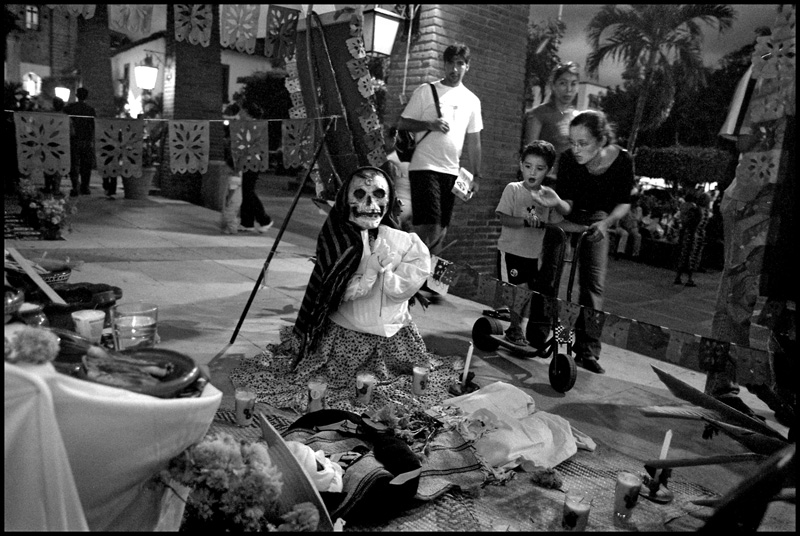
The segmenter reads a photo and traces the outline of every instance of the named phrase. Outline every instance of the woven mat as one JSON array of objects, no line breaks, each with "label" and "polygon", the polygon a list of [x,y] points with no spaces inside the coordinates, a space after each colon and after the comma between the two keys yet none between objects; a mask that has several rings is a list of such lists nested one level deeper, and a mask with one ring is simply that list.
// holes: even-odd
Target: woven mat
[{"label": "woven mat", "polygon": [[[510,482],[501,486],[487,486],[478,492],[470,494],[452,490],[431,501],[419,502],[400,515],[380,525],[345,525],[345,531],[465,531],[559,531],[564,495],[563,491],[542,488],[532,483],[528,474],[521,472]],[[701,486],[672,477],[669,486],[676,498],[670,505],[660,505],[641,498],[633,513],[630,522],[622,524],[614,520],[613,511],[614,486],[617,472],[621,470],[643,471],[643,462],[624,455],[599,443],[595,452],[578,451],[575,456],[559,465],[556,469],[563,479],[563,489],[581,490],[594,498],[587,531],[663,531],[678,525],[681,530],[693,530],[702,526],[703,521],[691,516],[691,512],[709,513],[709,509],[691,504],[692,499],[704,497],[719,497],[715,493]],[[258,439],[262,434],[256,423],[246,428],[235,425],[235,413],[229,410],[219,410],[208,432],[226,432],[238,439]],[[264,413],[279,433],[285,431],[291,423],[289,419]]]}]

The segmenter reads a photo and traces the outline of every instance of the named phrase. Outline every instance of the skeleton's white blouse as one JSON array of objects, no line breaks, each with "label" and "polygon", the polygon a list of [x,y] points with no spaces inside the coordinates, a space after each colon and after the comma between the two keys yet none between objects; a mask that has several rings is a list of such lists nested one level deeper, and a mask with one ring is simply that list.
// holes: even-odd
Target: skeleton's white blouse
[{"label": "skeleton's white blouse", "polygon": [[357,271],[350,281],[338,310],[330,315],[330,319],[342,327],[355,331],[391,337],[412,320],[408,308],[408,301],[422,286],[431,272],[431,257],[427,247],[417,234],[394,229],[381,225],[378,231],[378,238],[384,238],[392,251],[399,254],[401,261],[396,267],[389,266],[381,273],[365,276],[367,261],[372,252],[369,242],[368,231],[363,230],[361,234],[364,246],[361,260]]}]

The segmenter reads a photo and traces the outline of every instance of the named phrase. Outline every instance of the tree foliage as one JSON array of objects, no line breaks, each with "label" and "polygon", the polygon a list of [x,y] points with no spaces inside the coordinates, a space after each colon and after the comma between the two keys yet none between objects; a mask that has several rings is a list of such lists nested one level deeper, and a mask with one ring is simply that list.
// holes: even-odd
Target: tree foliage
[{"label": "tree foliage", "polygon": [[537,23],[533,22],[528,25],[528,39],[526,57],[526,94],[530,94],[535,87],[539,87],[541,96],[545,94],[550,75],[554,67],[561,61],[558,54],[558,48],[566,28],[564,21],[548,19]]},{"label": "tree foliage", "polygon": [[[676,86],[699,86],[703,84],[705,73],[703,67],[700,47],[703,38],[700,23],[715,27],[721,32],[730,28],[737,14],[730,5],[716,4],[633,4],[626,7],[618,5],[604,5],[585,28],[592,50],[587,59],[587,73],[596,74],[601,63],[607,59],[622,61],[630,73],[641,73],[642,84],[637,98],[628,141],[628,149],[633,151],[640,130],[645,126],[651,128],[666,120],[674,103]],[[645,122],[645,112],[647,101],[653,99],[656,103]]]}]

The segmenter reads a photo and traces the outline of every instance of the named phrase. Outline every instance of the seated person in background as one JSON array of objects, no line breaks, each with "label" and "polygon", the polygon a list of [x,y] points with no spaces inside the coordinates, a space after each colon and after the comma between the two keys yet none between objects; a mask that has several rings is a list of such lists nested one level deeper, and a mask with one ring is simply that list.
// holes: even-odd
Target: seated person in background
[{"label": "seated person in background", "polygon": [[665,232],[660,222],[662,218],[662,212],[658,209],[653,209],[651,213],[645,210],[642,219],[642,224],[641,231],[644,237],[656,240],[660,240],[664,238]]},{"label": "seated person in background", "polygon": [[[449,397],[448,387],[457,381],[457,373],[450,363],[429,353],[409,311],[409,300],[421,287],[431,272],[431,258],[427,247],[416,234],[401,231],[390,209],[395,203],[394,186],[382,169],[362,166],[354,171],[342,185],[318,239],[316,262],[294,328],[294,337],[288,340],[293,359],[275,359],[267,352],[256,358],[256,362],[232,371],[231,378],[234,384],[243,384],[257,392],[258,400],[280,408],[305,409],[308,381],[318,375],[327,382],[326,407],[361,413],[367,408],[354,400],[358,372],[371,372],[378,381],[368,407],[376,410],[391,402],[422,410]],[[417,364],[430,364],[429,383],[425,395],[411,395],[412,367]]]},{"label": "seated person in background", "polygon": [[625,255],[627,251],[627,245],[629,238],[632,240],[632,246],[631,257],[635,258],[640,256],[642,236],[640,230],[642,223],[642,209],[639,205],[639,195],[634,195],[631,199],[631,207],[629,211],[618,223],[617,230],[620,236],[616,252],[617,257]]}]

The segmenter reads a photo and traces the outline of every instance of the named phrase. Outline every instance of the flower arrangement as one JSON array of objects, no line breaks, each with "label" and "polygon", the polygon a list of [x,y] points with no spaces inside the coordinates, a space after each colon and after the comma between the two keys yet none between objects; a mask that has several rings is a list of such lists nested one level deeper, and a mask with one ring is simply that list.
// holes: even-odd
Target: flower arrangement
[{"label": "flower arrangement", "polygon": [[46,238],[59,238],[63,229],[70,230],[69,216],[77,212],[76,202],[67,197],[57,197],[50,194],[45,194],[37,189],[30,178],[22,178],[19,182],[18,192],[23,213],[27,218],[30,225],[41,230]]},{"label": "flower arrangement", "polygon": [[48,329],[18,325],[21,326],[11,331],[7,329],[4,339],[4,360],[13,363],[22,363],[41,364],[53,361],[58,354],[60,345],[58,337]]},{"label": "flower arrangement", "polygon": [[171,480],[192,489],[188,498],[181,530],[236,531],[316,531],[319,521],[319,512],[312,503],[295,504],[291,511],[280,516],[278,512],[279,499],[283,488],[283,475],[271,461],[267,446],[263,443],[237,440],[228,434],[221,433],[208,436],[170,461],[169,467],[160,473],[160,480],[168,485]]}]

